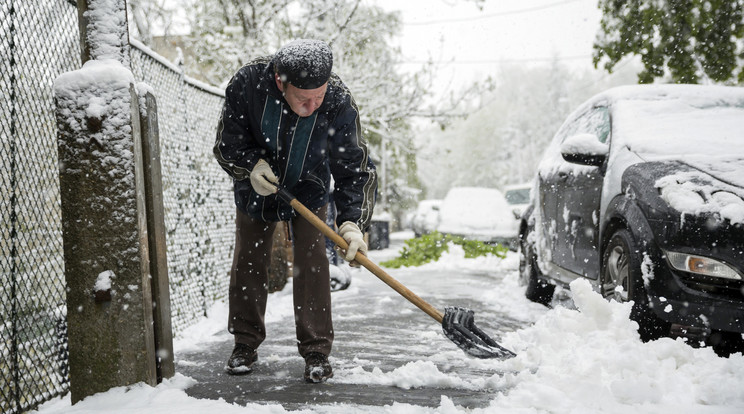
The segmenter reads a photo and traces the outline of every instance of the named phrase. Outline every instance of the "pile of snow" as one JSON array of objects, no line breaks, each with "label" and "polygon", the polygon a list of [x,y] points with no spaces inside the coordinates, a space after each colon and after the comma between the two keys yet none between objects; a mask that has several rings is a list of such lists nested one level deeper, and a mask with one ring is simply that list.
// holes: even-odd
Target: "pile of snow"
[{"label": "pile of snow", "polygon": [[500,396],[492,402],[491,407],[530,408],[555,412],[700,412],[705,409],[714,412],[734,412],[744,408],[744,356],[738,354],[726,359],[720,358],[709,348],[693,349],[680,340],[666,338],[648,343],[641,342],[637,332],[637,324],[629,320],[631,305],[607,301],[593,291],[586,280],[578,280],[570,284],[577,310],[558,308],[547,313],[531,327],[506,336],[504,344],[513,348],[519,354],[516,358],[503,362],[504,368],[517,373],[512,377],[502,379],[516,384],[506,395]]},{"label": "pile of snow", "polygon": [[[74,100],[80,109],[81,113],[66,113],[67,108],[61,108],[64,118],[85,119],[86,117],[99,118],[105,116],[122,118],[122,121],[111,122],[115,124],[125,123],[129,116],[129,107],[111,107],[113,101],[120,96],[123,90],[127,91],[130,85],[135,83],[132,72],[116,60],[90,60],[85,63],[81,69],[61,74],[55,79],[54,86],[55,96],[64,99]],[[67,121],[72,125],[76,125],[74,121]]]},{"label": "pile of snow", "polygon": [[364,370],[361,366],[346,371],[343,376],[335,381],[343,383],[371,385],[379,385],[392,386],[404,389],[431,387],[476,389],[477,387],[460,378],[456,375],[442,373],[432,361],[423,361],[419,360],[410,362],[389,372],[384,372],[376,367],[369,371]]},{"label": "pile of snow", "polygon": [[567,139],[563,143],[561,146],[561,153],[567,153],[571,154],[575,153],[580,154],[603,155],[607,155],[609,151],[609,146],[602,142],[600,142],[594,134],[582,133],[584,134],[578,134]]},{"label": "pile of snow", "polygon": [[719,213],[722,220],[729,220],[733,224],[744,223],[744,190],[731,186],[698,184],[696,179],[700,177],[701,173],[687,172],[666,176],[658,180],[655,184],[660,190],[662,198],[674,209],[684,214],[697,215],[705,213]]},{"label": "pile of snow", "polygon": [[518,256],[515,254],[508,254],[506,258],[502,258],[489,253],[489,254],[468,259],[465,258],[465,252],[462,246],[451,242],[447,244],[448,250],[442,253],[438,261],[424,264],[416,268],[422,271],[439,270],[464,271],[480,271],[487,270],[493,272],[497,272],[501,270],[512,269],[518,267]]},{"label": "pile of snow", "polygon": [[112,281],[111,279],[116,277],[115,276],[114,272],[110,270],[107,270],[98,274],[93,290],[96,291],[106,291],[111,289]]}]

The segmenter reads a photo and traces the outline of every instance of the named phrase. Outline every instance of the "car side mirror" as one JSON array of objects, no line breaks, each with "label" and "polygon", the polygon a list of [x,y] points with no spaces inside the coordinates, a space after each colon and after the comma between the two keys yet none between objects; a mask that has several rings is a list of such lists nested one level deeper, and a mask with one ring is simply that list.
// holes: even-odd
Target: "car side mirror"
[{"label": "car side mirror", "polygon": [[515,209],[512,210],[512,213],[517,220],[521,219],[521,214],[520,210],[515,208]]},{"label": "car side mirror", "polygon": [[562,143],[560,148],[563,159],[568,162],[582,165],[599,167],[604,163],[609,152],[609,146],[599,141],[596,135],[586,133],[572,136],[568,138]]}]

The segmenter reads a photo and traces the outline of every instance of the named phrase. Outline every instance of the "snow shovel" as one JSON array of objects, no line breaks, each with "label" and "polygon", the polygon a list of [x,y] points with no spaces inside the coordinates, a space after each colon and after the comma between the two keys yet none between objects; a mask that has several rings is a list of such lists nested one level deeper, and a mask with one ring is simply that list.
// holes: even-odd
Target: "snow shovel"
[{"label": "snow shovel", "polygon": [[[472,310],[459,307],[445,307],[445,313],[443,314],[411,291],[362,254],[356,253],[355,260],[404,297],[442,325],[443,332],[447,337],[466,353],[477,358],[495,358],[504,359],[516,356],[513,352],[501,346],[477,327],[474,323],[474,315]],[[348,248],[346,241],[284,188],[277,187],[277,195],[326,236],[344,250]]]}]

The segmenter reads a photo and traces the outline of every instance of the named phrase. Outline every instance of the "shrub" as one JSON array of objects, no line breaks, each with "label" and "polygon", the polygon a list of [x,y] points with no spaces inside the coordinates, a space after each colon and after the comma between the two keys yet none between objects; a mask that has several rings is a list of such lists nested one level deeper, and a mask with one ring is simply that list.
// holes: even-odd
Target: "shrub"
[{"label": "shrub", "polygon": [[394,259],[381,263],[382,266],[393,268],[398,268],[402,266],[419,266],[426,263],[439,260],[443,252],[448,251],[450,243],[461,245],[465,253],[465,258],[474,258],[479,256],[483,256],[489,253],[501,258],[504,258],[508,249],[498,244],[493,245],[473,240],[467,240],[458,236],[444,235],[438,232],[433,232],[417,238],[410,239],[405,241],[405,245],[400,252],[400,256]]}]

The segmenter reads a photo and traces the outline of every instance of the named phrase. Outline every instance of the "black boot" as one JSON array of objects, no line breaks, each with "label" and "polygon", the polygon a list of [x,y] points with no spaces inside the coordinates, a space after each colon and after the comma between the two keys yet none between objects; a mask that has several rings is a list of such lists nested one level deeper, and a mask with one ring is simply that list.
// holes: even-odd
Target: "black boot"
[{"label": "black boot", "polygon": [[310,352],[305,357],[306,366],[305,368],[304,377],[307,382],[317,383],[322,382],[333,376],[332,369],[327,356],[317,352]]},{"label": "black boot", "polygon": [[250,373],[253,369],[252,366],[257,360],[257,351],[251,347],[247,345],[239,343],[236,343],[232,353],[226,364],[225,369],[226,372],[231,375],[242,375]]}]

